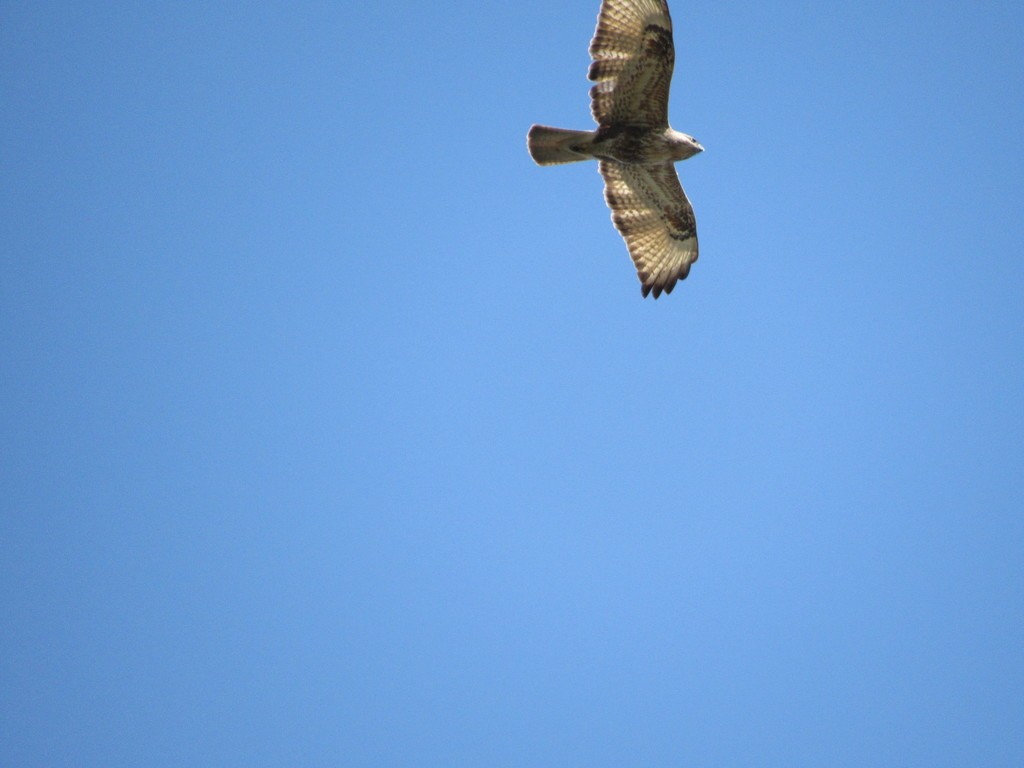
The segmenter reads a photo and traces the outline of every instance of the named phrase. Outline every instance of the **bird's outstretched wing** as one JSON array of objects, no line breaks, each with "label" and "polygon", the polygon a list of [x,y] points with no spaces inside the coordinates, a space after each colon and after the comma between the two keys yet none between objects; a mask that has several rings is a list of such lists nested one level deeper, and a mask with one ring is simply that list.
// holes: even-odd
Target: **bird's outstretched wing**
[{"label": "bird's outstretched wing", "polygon": [[671,163],[659,165],[629,165],[602,159],[599,170],[605,181],[605,199],[612,212],[612,220],[624,239],[636,267],[645,298],[651,291],[656,299],[663,293],[671,293],[677,281],[685,278],[699,254],[694,213]]},{"label": "bird's outstretched wing", "polygon": [[603,0],[595,33],[590,45],[590,54],[593,59],[588,77],[598,83],[591,88],[591,107],[593,116],[598,124],[625,124],[666,127],[669,91],[674,64],[674,48],[671,21],[666,0]]}]

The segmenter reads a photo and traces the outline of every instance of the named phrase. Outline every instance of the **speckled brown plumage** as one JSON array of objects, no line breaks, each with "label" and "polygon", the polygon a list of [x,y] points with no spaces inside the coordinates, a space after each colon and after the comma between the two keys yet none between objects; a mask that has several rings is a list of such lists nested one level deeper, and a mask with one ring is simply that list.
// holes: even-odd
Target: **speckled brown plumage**
[{"label": "speckled brown plumage", "polygon": [[591,89],[591,112],[599,127],[593,131],[573,131],[534,125],[527,140],[532,158],[541,166],[596,158],[605,184],[605,196],[615,226],[623,236],[640,278],[643,296],[670,293],[678,281],[685,278],[699,254],[693,210],[679,182],[673,163],[699,153],[703,148],[693,138],[668,127],[668,96],[675,58],[671,18],[665,0],[603,0],[590,50],[593,60],[587,76],[596,83]]}]

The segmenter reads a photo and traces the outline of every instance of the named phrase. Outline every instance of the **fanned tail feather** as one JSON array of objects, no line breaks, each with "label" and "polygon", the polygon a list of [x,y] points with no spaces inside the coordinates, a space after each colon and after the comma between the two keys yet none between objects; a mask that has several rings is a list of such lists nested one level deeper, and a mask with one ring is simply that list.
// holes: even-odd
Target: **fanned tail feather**
[{"label": "fanned tail feather", "polygon": [[550,165],[576,162],[591,159],[592,156],[586,153],[586,148],[593,136],[592,132],[563,129],[539,125],[533,125],[528,133],[528,147],[532,158],[539,165]]}]

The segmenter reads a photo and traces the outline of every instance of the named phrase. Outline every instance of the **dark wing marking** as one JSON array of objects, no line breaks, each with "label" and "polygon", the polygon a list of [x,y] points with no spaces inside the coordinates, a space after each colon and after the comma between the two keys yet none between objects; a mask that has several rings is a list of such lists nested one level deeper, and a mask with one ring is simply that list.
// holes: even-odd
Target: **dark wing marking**
[{"label": "dark wing marking", "polygon": [[599,168],[605,182],[605,199],[612,212],[612,220],[624,239],[636,267],[645,298],[652,290],[656,299],[663,293],[671,293],[677,281],[685,278],[698,256],[698,244],[693,209],[685,194],[672,164],[652,165],[628,165],[602,159]]},{"label": "dark wing marking", "polygon": [[592,114],[598,124],[630,124],[666,128],[669,91],[674,64],[674,50],[671,21],[665,0],[604,0],[599,14],[597,27],[590,45],[590,54],[594,60],[587,75],[598,83],[591,88]]}]

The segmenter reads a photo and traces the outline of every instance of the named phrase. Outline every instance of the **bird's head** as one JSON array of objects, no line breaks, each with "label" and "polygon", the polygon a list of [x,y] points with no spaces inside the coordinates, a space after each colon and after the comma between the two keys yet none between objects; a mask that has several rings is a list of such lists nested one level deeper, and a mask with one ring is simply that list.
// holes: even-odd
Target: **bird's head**
[{"label": "bird's head", "polygon": [[672,131],[672,139],[674,160],[678,161],[687,159],[703,151],[701,144],[693,137],[677,131]]}]

